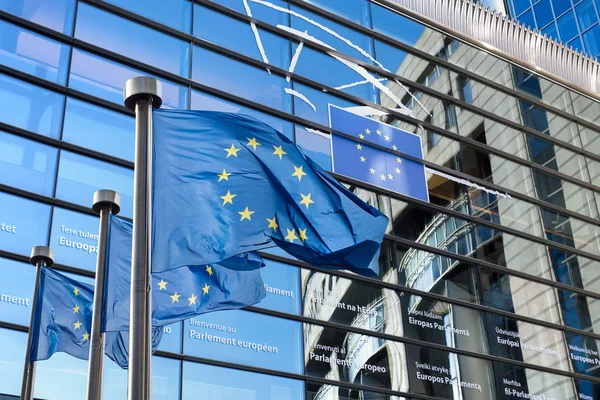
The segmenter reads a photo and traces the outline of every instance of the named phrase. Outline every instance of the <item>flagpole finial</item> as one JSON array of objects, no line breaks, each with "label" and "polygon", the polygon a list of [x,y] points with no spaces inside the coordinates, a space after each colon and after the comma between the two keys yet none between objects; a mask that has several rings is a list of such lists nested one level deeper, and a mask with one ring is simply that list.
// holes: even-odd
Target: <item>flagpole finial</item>
[{"label": "flagpole finial", "polygon": [[139,76],[127,80],[124,89],[124,105],[131,110],[135,110],[137,101],[141,98],[146,98],[150,97],[152,100],[152,106],[159,109],[162,104],[162,84],[157,79],[147,76]]},{"label": "flagpole finial", "polygon": [[94,193],[93,199],[93,203],[92,207],[94,211],[99,214],[103,207],[110,207],[112,215],[117,215],[120,211],[120,194],[112,190],[99,190]]},{"label": "flagpole finial", "polygon": [[36,246],[32,248],[30,259],[30,264],[37,265],[41,260],[47,267],[51,267],[54,263],[54,251],[50,247],[44,246]]}]

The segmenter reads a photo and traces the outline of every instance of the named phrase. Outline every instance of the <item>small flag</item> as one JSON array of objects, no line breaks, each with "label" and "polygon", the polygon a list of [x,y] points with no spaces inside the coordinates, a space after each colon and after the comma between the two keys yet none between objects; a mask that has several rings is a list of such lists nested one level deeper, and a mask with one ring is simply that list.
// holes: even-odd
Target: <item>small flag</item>
[{"label": "small flag", "polygon": [[[166,325],[208,312],[227,309],[236,309],[257,303],[264,298],[266,294],[260,271],[265,263],[255,252],[243,255],[234,257],[218,264],[194,266],[186,266],[166,272],[152,274],[152,292],[153,326],[158,327]],[[113,215],[110,222],[106,274],[107,288],[105,294],[104,315],[105,319],[103,331],[120,331],[129,329],[129,303],[133,223]]]},{"label": "small flag", "polygon": [[153,172],[153,272],[161,272],[185,266],[217,263],[236,255],[277,245],[293,256],[312,264],[326,268],[345,269],[368,275],[378,274],[376,259],[388,222],[385,216],[349,191],[302,153],[296,145],[272,128],[250,117],[237,114],[207,111],[157,110],[153,114],[154,133]]},{"label": "small flag", "polygon": [[[361,141],[348,139],[332,133],[333,170],[337,173],[421,200],[429,202],[429,198],[424,165],[420,163],[369,146]],[[329,105],[330,123],[331,128],[368,142],[374,143],[392,150],[398,151],[420,159],[423,159],[420,136],[416,135],[366,117],[357,115],[333,105]]]}]

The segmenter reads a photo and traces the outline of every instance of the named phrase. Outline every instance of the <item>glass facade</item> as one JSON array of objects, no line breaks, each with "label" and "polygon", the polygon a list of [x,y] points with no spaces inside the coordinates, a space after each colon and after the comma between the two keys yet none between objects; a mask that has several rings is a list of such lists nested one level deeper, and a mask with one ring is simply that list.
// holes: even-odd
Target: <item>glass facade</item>
[{"label": "glass facade", "polygon": [[[144,73],[163,82],[163,107],[231,111],[252,115],[281,131],[322,167],[331,170],[332,159],[327,105],[365,108],[383,122],[421,136],[430,203],[418,202],[407,196],[385,194],[370,185],[347,185],[355,194],[390,217],[390,224],[381,250],[379,278],[365,278],[341,271],[326,273],[274,249],[263,253],[266,300],[244,310],[214,312],[168,326],[152,364],[153,399],[184,400],[264,399],[273,400],[394,399],[600,399],[600,102],[367,0],[171,0],[56,0],[22,1],[0,0],[0,383],[0,399],[19,397],[35,271],[26,261],[32,246],[45,244],[54,248],[57,268],[90,282],[95,269],[98,219],[91,210],[92,194],[99,189],[114,189],[122,195],[122,216],[132,216],[134,118],[121,102],[125,80]],[[598,24],[597,4],[592,0],[513,1],[510,12],[586,46]],[[87,362],[58,353],[37,365],[35,397],[52,400],[85,398]],[[106,359],[104,398],[126,399],[127,372]]]}]

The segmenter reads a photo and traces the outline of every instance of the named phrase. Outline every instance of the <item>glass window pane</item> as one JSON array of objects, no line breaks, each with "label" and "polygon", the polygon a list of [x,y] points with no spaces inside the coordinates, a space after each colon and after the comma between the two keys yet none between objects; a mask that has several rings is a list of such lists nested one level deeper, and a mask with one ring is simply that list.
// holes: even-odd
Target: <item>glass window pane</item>
[{"label": "glass window pane", "polygon": [[515,16],[520,14],[528,8],[531,4],[530,0],[511,0],[512,5],[513,3],[514,9],[514,14]]},{"label": "glass window pane", "polygon": [[536,29],[536,23],[532,9],[530,9],[524,13],[520,16],[518,18],[519,22],[523,23],[526,27],[530,27],[532,29]]},{"label": "glass window pane", "polygon": [[32,247],[46,244],[47,240],[51,206],[0,192],[0,248],[3,250],[29,256],[31,252]]},{"label": "glass window pane", "polygon": [[344,18],[367,27],[370,27],[369,5],[367,0],[345,0],[343,3],[338,0],[305,0],[306,2],[311,3]]},{"label": "glass window pane", "polygon": [[184,354],[258,367],[295,373],[302,373],[302,366],[301,323],[242,310],[226,310],[206,314],[184,321]]},{"label": "glass window pane", "polygon": [[35,267],[28,263],[23,263],[1,258],[0,259],[0,320],[17,324],[28,326],[30,323],[31,310],[33,298],[36,272]]},{"label": "glass window pane", "polygon": [[135,118],[81,101],[68,97],[66,105],[65,118],[63,129],[62,139],[71,143],[130,161],[134,160],[135,128]]},{"label": "glass window pane", "polygon": [[552,3],[554,8],[554,12],[556,16],[559,16],[572,6],[570,0],[552,0]]},{"label": "glass window pane", "polygon": [[298,97],[294,96],[294,114],[300,117],[325,126],[329,126],[329,121],[328,104],[334,104],[342,108],[359,106],[356,104],[316,89],[294,82],[293,85],[294,89],[309,99],[314,108]]},{"label": "glass window pane", "polygon": [[596,24],[593,28],[590,29],[582,35],[583,43],[584,41],[585,48],[588,54],[593,57],[597,56],[600,51],[600,25]]},{"label": "glass window pane", "polygon": [[561,38],[565,43],[568,42],[579,33],[577,27],[574,14],[572,10],[570,11],[558,19],[557,24],[558,22],[558,27],[560,32]]},{"label": "glass window pane", "polygon": [[193,54],[193,79],[201,83],[255,102],[280,110],[291,112],[291,101],[285,92],[285,88],[289,88],[290,84],[282,77],[271,74],[265,71],[199,47],[194,47]]},{"label": "glass window pane", "polygon": [[19,396],[21,392],[22,377],[27,343],[27,333],[0,328],[0,376],[3,376],[0,380],[0,393],[10,395]]},{"label": "glass window pane", "polygon": [[598,21],[598,16],[597,16],[593,0],[585,0],[577,6],[575,8],[579,24],[579,28],[582,32]]},{"label": "glass window pane", "polygon": [[47,196],[52,196],[54,188],[54,180],[58,149],[0,131],[0,183]]},{"label": "glass window pane", "polygon": [[537,23],[539,28],[546,26],[549,22],[553,20],[554,17],[551,9],[550,0],[542,0],[534,6],[534,10]]},{"label": "glass window pane", "polygon": [[248,400],[304,400],[304,383],[300,381],[251,372],[188,362],[183,362],[183,377],[182,400],[197,400],[200,393],[205,394],[209,400],[225,399]]},{"label": "glass window pane", "polygon": [[243,106],[237,104],[199,91],[192,91],[191,108],[195,110],[208,110],[228,112],[238,113],[242,114],[249,115],[267,124],[285,135],[291,140],[293,140],[293,125],[292,123],[262,112]]},{"label": "glass window pane", "polygon": [[378,32],[391,37],[403,43],[414,47],[419,39],[420,39],[426,28],[422,25],[408,18],[375,4],[371,4],[371,10],[373,21],[373,28]]},{"label": "glass window pane", "polygon": [[580,37],[577,37],[572,41],[567,44],[573,48],[573,49],[578,50],[581,52],[585,52],[583,45],[583,44]]},{"label": "glass window pane", "polygon": [[[273,25],[283,24],[281,25],[289,26],[289,18],[288,14],[282,12],[272,8],[261,4],[248,1],[248,6],[253,17],[257,19],[262,20]],[[226,6],[242,14],[247,15],[246,10],[243,2],[238,0],[212,0],[216,3]],[[284,0],[270,0],[269,2],[277,7],[287,9],[289,4]]]},{"label": "glass window pane", "polygon": [[88,5],[81,2],[78,7],[75,37],[117,53],[184,77],[189,77],[189,44],[172,36],[167,35]]},{"label": "glass window pane", "polygon": [[133,211],[133,170],[121,167],[68,152],[62,151],[60,157],[56,193],[56,197],[68,201],[90,207],[95,191],[103,189],[115,190],[121,197],[121,210],[120,215],[127,217],[132,217]]},{"label": "glass window pane", "polygon": [[191,31],[191,27],[192,3],[187,0],[171,0],[167,2],[163,0],[147,0],[143,1],[133,0],[103,0],[115,5],[176,29],[188,33]]},{"label": "glass window pane", "polygon": [[75,212],[55,207],[53,213],[50,244],[49,246],[54,250],[56,263],[64,264],[84,269],[95,271],[96,263],[98,240],[99,219],[96,217]]},{"label": "glass window pane", "polygon": [[[87,378],[88,362],[71,356],[65,353],[57,352],[50,359],[36,363],[36,369],[34,385],[34,398],[43,399],[80,400],[86,397]],[[68,386],[68,390],[64,389]]]},{"label": "glass window pane", "polygon": [[555,23],[552,23],[542,30],[542,34],[544,34],[553,39],[560,41],[560,37],[558,33],[557,28]]},{"label": "glass window pane", "polygon": [[296,134],[296,143],[302,150],[304,154],[310,158],[322,168],[329,171],[332,169],[331,164],[332,161],[331,156],[331,141],[329,135],[315,130],[297,125],[295,130]]},{"label": "glass window pane", "polygon": [[158,350],[166,351],[176,353],[181,353],[182,333],[182,322],[178,322],[173,324],[163,327],[163,335],[159,345]]},{"label": "glass window pane", "polygon": [[[198,5],[194,5],[194,35],[198,37],[256,59],[262,61],[263,60],[250,24],[227,16],[216,11]],[[290,58],[290,47],[289,40],[265,31],[258,29],[261,42],[268,60],[270,64],[286,70],[289,68]]]},{"label": "glass window pane", "polygon": [[258,307],[270,309],[293,314],[300,314],[300,270],[296,267],[269,260],[265,260],[266,265],[261,271],[265,289],[267,293],[266,297],[257,305]]},{"label": "glass window pane", "polygon": [[0,120],[5,123],[24,129],[47,136],[58,138],[59,136],[64,103],[64,96],[28,83],[21,81],[5,75],[0,75]]},{"label": "glass window pane", "polygon": [[[142,75],[149,76],[153,76],[151,74],[104,59],[98,56],[77,49],[73,49],[69,80],[69,87],[76,89],[121,105],[123,104],[123,89],[126,81],[131,78]],[[163,94],[163,106],[161,107],[187,109],[188,92],[187,88],[159,78],[162,84]]]},{"label": "glass window pane", "polygon": [[7,66],[26,73],[60,84],[65,84],[70,47],[4,21],[0,21],[0,30],[2,34],[0,37],[0,63]]},{"label": "glass window pane", "polygon": [[68,35],[72,35],[72,30],[74,17],[76,0],[42,0],[28,1],[22,0],[18,1],[12,0],[0,0],[0,9],[25,19],[63,33]]}]

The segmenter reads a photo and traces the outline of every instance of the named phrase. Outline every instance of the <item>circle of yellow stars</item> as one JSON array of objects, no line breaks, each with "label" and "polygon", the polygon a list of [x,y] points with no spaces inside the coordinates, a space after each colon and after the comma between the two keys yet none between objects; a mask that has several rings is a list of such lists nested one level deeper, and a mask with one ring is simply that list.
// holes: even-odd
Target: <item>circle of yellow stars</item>
[{"label": "circle of yellow stars", "polygon": [[[394,175],[390,173],[386,174],[380,174],[380,181],[394,180]],[[365,129],[365,134],[361,133],[358,135],[360,139],[365,140],[365,135],[371,135],[371,129]],[[358,151],[363,151],[363,145],[357,142],[356,147]],[[360,155],[359,158],[360,162],[364,163],[367,161],[366,157]],[[373,168],[369,168],[370,174],[376,175],[377,171]],[[385,141],[389,141],[392,139],[387,134],[383,136]],[[401,173],[401,169],[396,166],[395,171],[396,175]],[[397,157],[396,160],[398,164],[402,165],[402,159],[399,157]],[[398,148],[395,144],[390,147],[395,151],[399,150]],[[376,132],[377,135],[381,136],[382,134],[381,130],[377,129]]]},{"label": "circle of yellow stars", "polygon": [[[188,306],[194,306],[200,304],[196,301],[198,301],[199,296],[191,292],[191,296],[186,300],[189,302]],[[158,282],[156,282],[159,291],[168,290],[167,286],[169,282],[162,279]],[[178,303],[180,302],[180,298],[182,294],[175,291],[172,295],[168,296],[171,298],[171,304]],[[203,288],[201,288],[202,296],[208,295],[211,287],[208,283],[205,283]],[[214,273],[211,266],[207,265],[205,270],[209,276],[212,276]]]},{"label": "circle of yellow stars", "polygon": [[[81,319],[77,319],[73,324],[73,330],[77,331],[81,330],[83,323],[79,320]],[[73,314],[76,314],[80,315],[80,311],[81,309],[80,305],[76,303],[74,307],[72,308],[73,312]],[[88,331],[86,329],[85,333],[82,334],[81,338],[84,342],[89,341],[90,335]],[[75,287],[73,289],[73,293],[76,298],[79,297],[80,293],[79,288]]]}]

